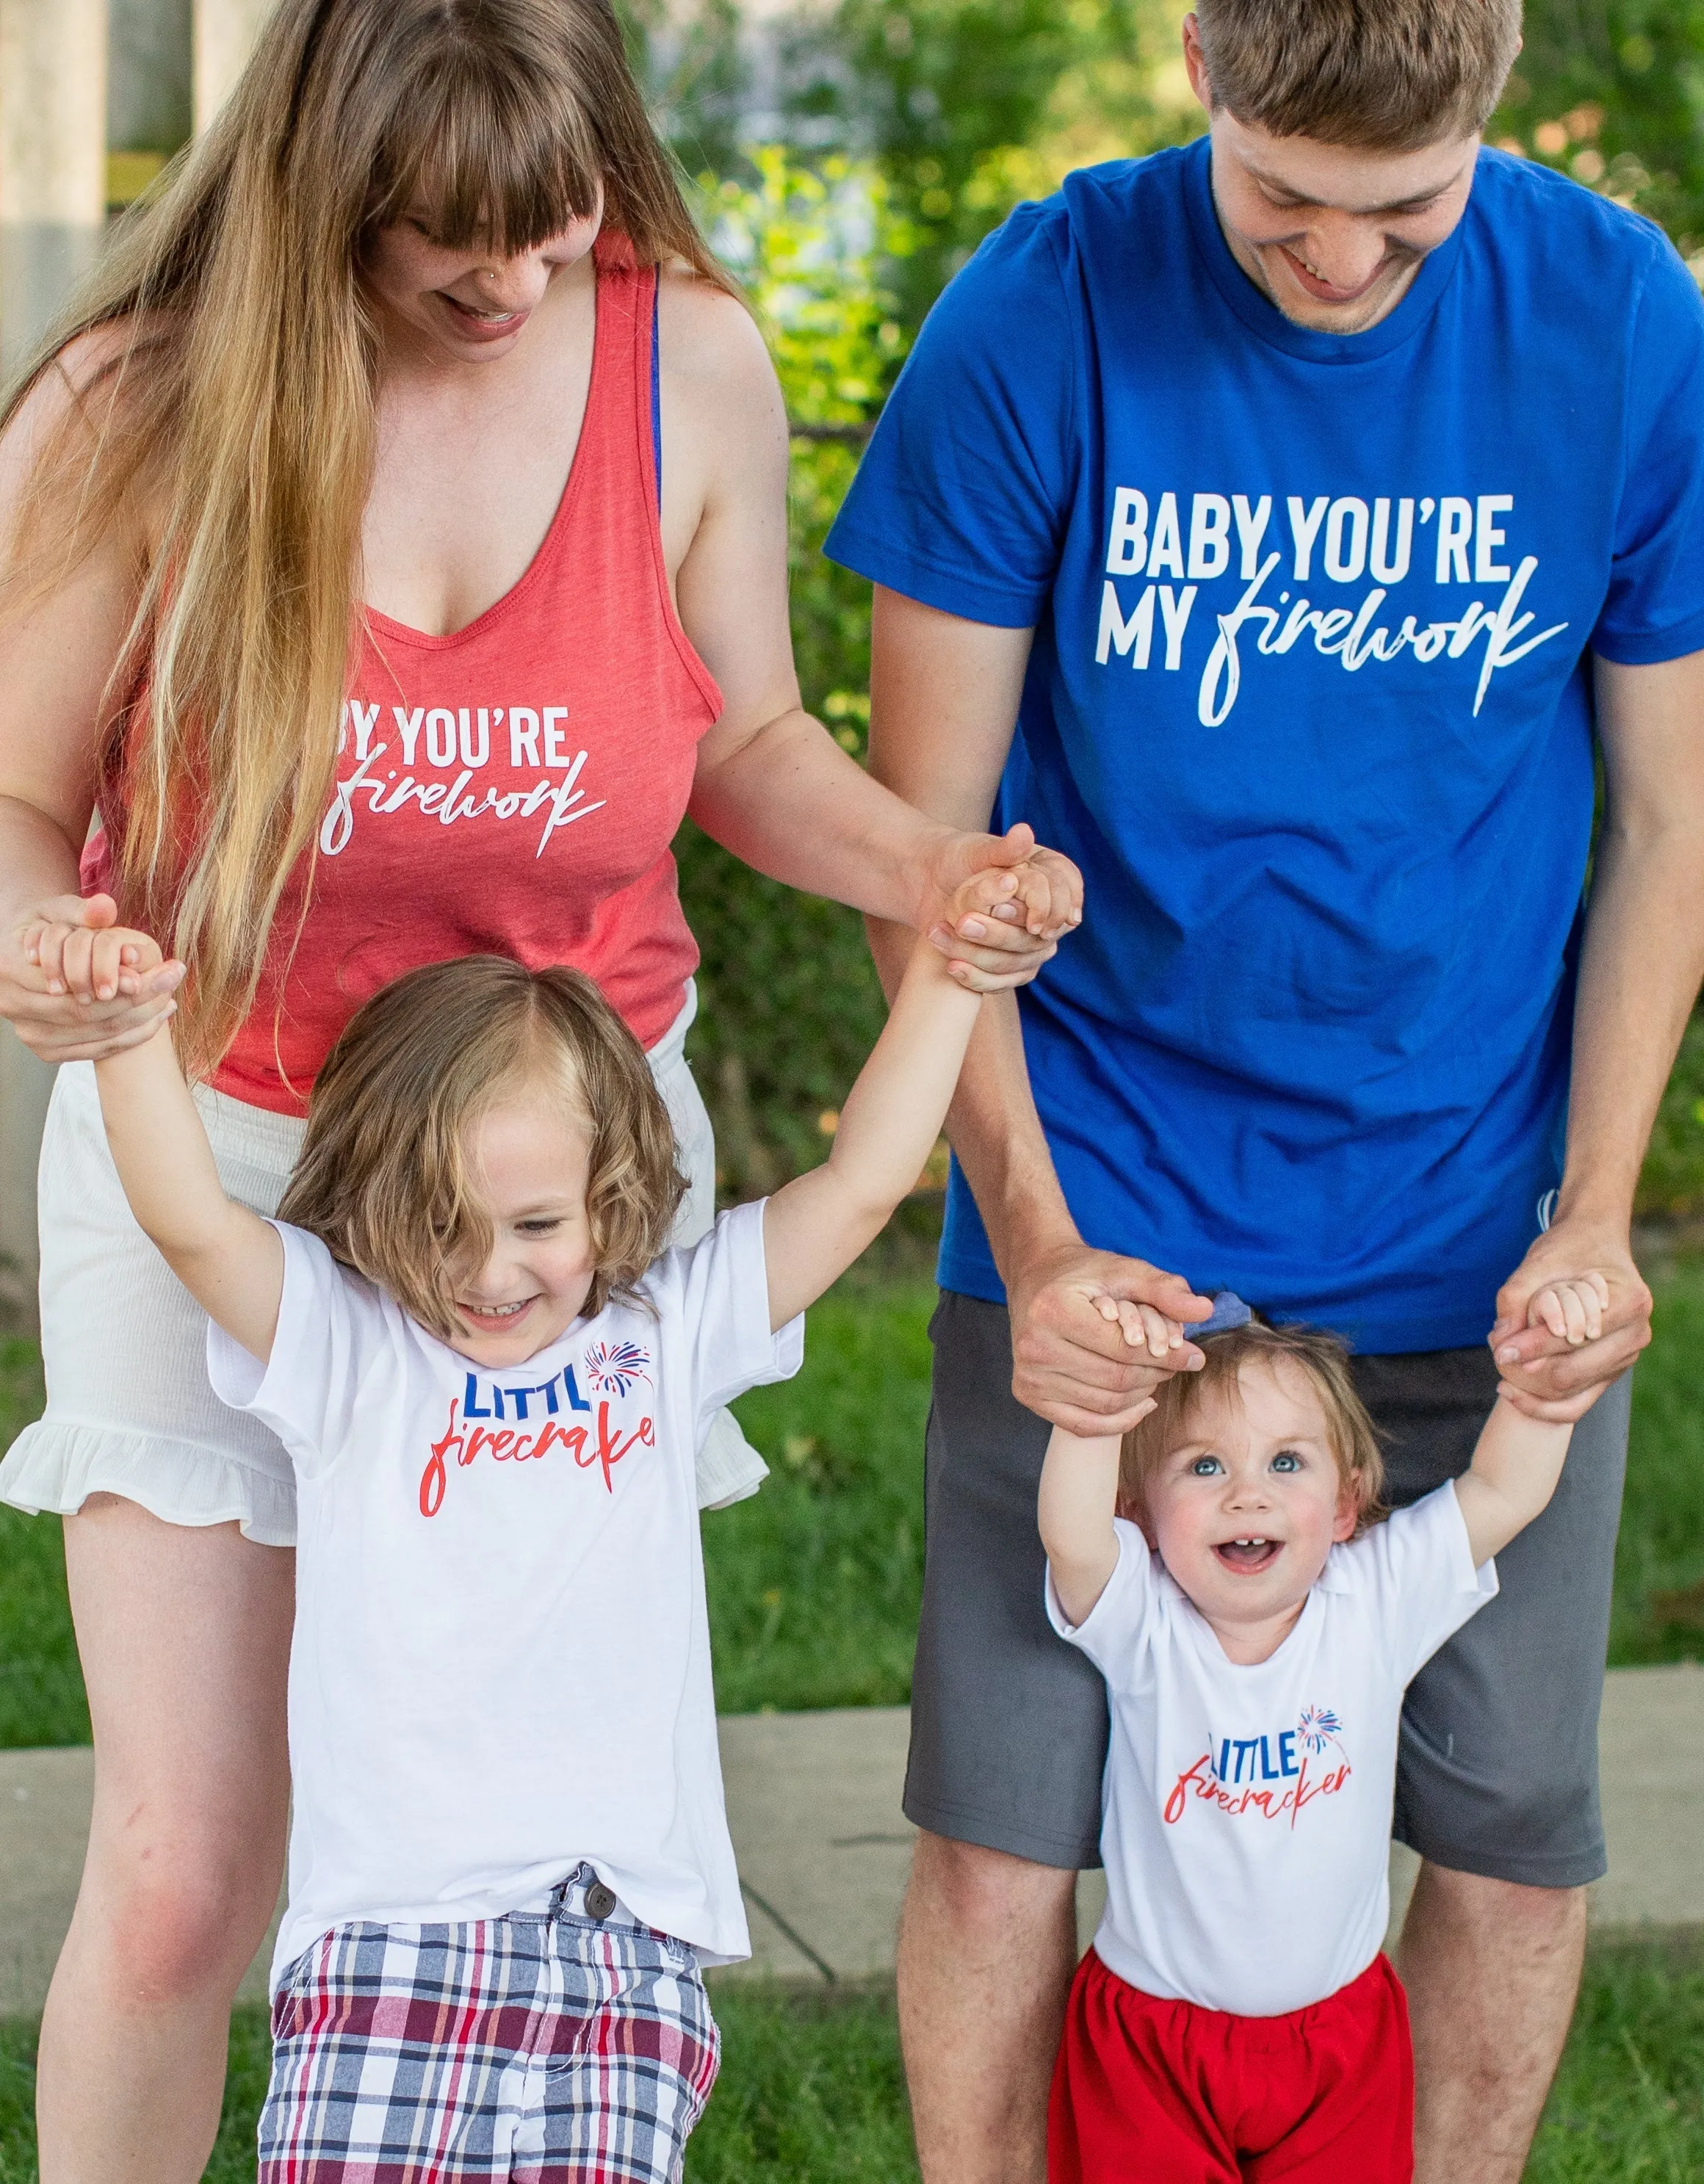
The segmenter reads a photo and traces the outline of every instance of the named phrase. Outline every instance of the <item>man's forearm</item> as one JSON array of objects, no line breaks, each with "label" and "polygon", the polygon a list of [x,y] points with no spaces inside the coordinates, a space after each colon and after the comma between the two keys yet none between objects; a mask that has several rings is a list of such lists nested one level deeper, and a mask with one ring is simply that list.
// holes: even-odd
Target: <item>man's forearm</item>
[{"label": "man's forearm", "polygon": [[1556,1217],[1625,1224],[1629,1217],[1646,1144],[1704,969],[1704,845],[1685,815],[1618,820],[1612,809],[1601,836],[1583,947],[1576,1006],[1566,1167]]},{"label": "man's forearm", "polygon": [[[1598,660],[1595,664],[1597,723],[1605,768],[1606,810],[1588,908],[1575,1002],[1566,1162],[1552,1221],[1501,1288],[1490,1341],[1517,1408],[1555,1424],[1574,1421],[1603,1387],[1629,1368],[1650,1339],[1651,1295],[1632,1257],[1629,1229],[1646,1143],[1704,967],[1704,652],[1671,661],[1634,666]],[[1607,1284],[1608,1302],[1600,1337],[1572,1345],[1533,1318],[1534,1299],[1545,1284],[1590,1269]]]},{"label": "man's forearm", "polygon": [[1628,1222],[1651,1128],[1704,970],[1704,855],[1698,829],[1681,816],[1619,820],[1612,810],[1599,848],[1579,971],[1568,1100],[1568,1156],[1556,1211],[1558,1218]]},{"label": "man's forearm", "polygon": [[1556,1211],[1557,1220],[1626,1228],[1649,1136],[1704,966],[1704,653],[1637,668],[1600,660],[1594,663],[1597,718],[1605,766],[1606,810],[1587,916],[1576,1001],[1566,1167]]},{"label": "man's forearm", "polygon": [[[946,1134],[970,1184],[1002,1280],[1011,1282],[1013,1268],[1052,1249],[1073,1247],[1081,1241],[1061,1187],[1029,1085],[1016,998],[1009,992],[986,997],[946,1120]],[[867,922],[871,950],[885,989],[891,997],[897,989],[915,938],[904,928],[871,918]]]}]

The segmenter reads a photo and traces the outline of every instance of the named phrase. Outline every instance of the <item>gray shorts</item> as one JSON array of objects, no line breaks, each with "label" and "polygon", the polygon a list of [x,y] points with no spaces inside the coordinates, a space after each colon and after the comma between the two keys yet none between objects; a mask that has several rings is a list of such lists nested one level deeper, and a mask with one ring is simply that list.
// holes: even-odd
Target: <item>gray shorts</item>
[{"label": "gray shorts", "polygon": [[[921,1828],[1061,1869],[1098,1866],[1102,1774],[1109,1732],[1104,1683],[1083,1655],[1055,1638],[1045,1619],[1035,1498],[1049,1427],[1011,1397],[1010,1331],[1004,1307],[944,1291],[930,1329],[935,1348],[926,1478],[926,1562],[905,1812]],[[1398,1839],[1445,1868],[1532,1886],[1571,1888],[1606,1871],[1598,1790],[1597,1732],[1629,1420],[1630,1379],[1623,1376],[1578,1426],[1561,1484],[1547,1511],[1497,1557],[1501,1592],[1422,1669],[1409,1690],[1403,1718],[1394,1829]],[[1488,1349],[1356,1358],[1356,1384],[1386,1437],[1387,1488],[1394,1505],[1410,1503],[1466,1468],[1497,1384]]]}]

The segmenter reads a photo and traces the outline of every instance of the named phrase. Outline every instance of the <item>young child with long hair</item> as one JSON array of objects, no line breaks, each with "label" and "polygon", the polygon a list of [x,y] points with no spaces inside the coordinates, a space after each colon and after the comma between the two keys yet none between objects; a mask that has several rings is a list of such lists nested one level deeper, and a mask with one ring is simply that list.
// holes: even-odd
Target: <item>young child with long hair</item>
[{"label": "young child with long hair", "polygon": [[[1223,2184],[1280,2176],[1292,2184],[1404,2184],[1412,2175],[1413,2070],[1406,1998],[1381,1946],[1389,1916],[1388,1859],[1402,1693],[1426,1660],[1496,1593],[1494,1557],[1546,1507],[1560,1475],[1573,1428],[1536,1420],[1500,1396],[1465,1474],[1393,1515],[1383,1508],[1378,1440],[1334,1339],[1259,1323],[1235,1298],[1221,1296],[1211,1320],[1187,1330],[1206,1359],[1199,1373],[1169,1378],[1124,1440],[1051,1435],[1039,1493],[1050,1620],[1105,1676],[1112,1714],[1102,1832],[1107,1908],[1072,1990],[1049,2114],[1049,2184]],[[1598,1276],[1541,1292],[1534,1319],[1575,1342],[1596,1336],[1608,1298]],[[1180,1329],[1146,1307],[1102,1300],[1099,1308],[1156,1357],[1179,1341]]]},{"label": "young child with long hair", "polygon": [[[315,1083],[302,1156],[276,1223],[227,1196],[169,1038],[158,1036],[96,1065],[112,1156],[138,1222],[209,1316],[209,1368],[222,1400],[267,1421],[291,1452],[300,1492],[298,1586],[288,1696],[294,1802],[289,1901],[273,1970],[274,2069],[259,2131],[262,2180],[555,2178],[645,2184],[675,2177],[718,2059],[699,1967],[749,1954],[722,1800],[694,1481],[694,1446],[711,1413],[742,1390],[799,1369],[804,1309],[855,1259],[916,1181],[942,1123],[978,1008],[945,959],[921,942],[822,1167],[722,1217],[699,1245],[664,1252],[682,1184],[667,1114],[639,1044],[587,977],[484,956],[411,971],[356,1012]],[[153,945],[128,934],[129,970],[152,974]]]}]

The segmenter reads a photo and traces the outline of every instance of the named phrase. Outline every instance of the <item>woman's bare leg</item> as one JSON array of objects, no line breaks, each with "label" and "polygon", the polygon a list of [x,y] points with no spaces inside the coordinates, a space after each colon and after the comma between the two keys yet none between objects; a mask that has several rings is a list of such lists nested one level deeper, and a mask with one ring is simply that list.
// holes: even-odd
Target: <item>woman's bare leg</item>
[{"label": "woman's bare leg", "polygon": [[245,1540],[235,1524],[196,1528],[166,1524],[131,1502],[102,1494],[64,1524],[70,1596],[90,1701],[97,1755],[91,1841],[75,1913],[49,1994],[41,2039],[38,2109],[42,2184],[196,2184],[218,2130],[231,2000],[271,1917],[281,1871],[287,1804],[285,1688],[293,1593],[293,1553]]}]

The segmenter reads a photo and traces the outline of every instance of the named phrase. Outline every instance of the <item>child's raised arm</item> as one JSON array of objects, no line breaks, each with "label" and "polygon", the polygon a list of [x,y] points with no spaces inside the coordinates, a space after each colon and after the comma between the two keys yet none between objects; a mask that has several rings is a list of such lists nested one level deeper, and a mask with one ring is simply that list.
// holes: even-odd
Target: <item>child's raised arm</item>
[{"label": "child's raised arm", "polygon": [[945,1117],[979,1008],[979,996],[958,984],[944,958],[925,939],[916,945],[884,1028],[844,1104],[827,1162],[778,1190],[766,1203],[764,1233],[771,1323],[777,1329],[816,1300],[872,1240],[921,1174]]},{"label": "child's raised arm", "polygon": [[225,1195],[202,1122],[183,1078],[169,1034],[163,1029],[144,1043],[95,1062],[108,1142],[133,1214],[180,1279],[212,1319],[263,1365],[269,1360],[276,1328],[284,1277],[283,1245],[267,1222]]},{"label": "child's raised arm", "polygon": [[[1112,1524],[1118,1501],[1122,1437],[1117,1435],[1081,1437],[1055,1427],[1048,1443],[1039,1487],[1037,1518],[1059,1604],[1074,1628],[1088,1618],[1117,1568],[1119,1551]],[[1181,1340],[1183,1329],[1151,1307],[1102,1295],[1093,1301],[1104,1318],[1120,1323],[1127,1342],[1157,1360],[1167,1359]],[[1137,1407],[1138,1418],[1157,1407],[1150,1396]]]},{"label": "child's raised arm", "polygon": [[1055,1427],[1048,1443],[1039,1487],[1038,1518],[1054,1587],[1061,1607],[1073,1627],[1080,1625],[1094,1609],[1117,1565],[1119,1549],[1112,1525],[1118,1497],[1121,1440],[1117,1435],[1082,1438]]},{"label": "child's raised arm", "polygon": [[[1455,1484],[1476,1568],[1498,1553],[1546,1507],[1561,1475],[1573,1426],[1533,1418],[1504,1399],[1501,1391],[1479,1438],[1470,1468]],[[1546,1325],[1560,1337],[1578,1344],[1598,1337],[1607,1292],[1601,1276],[1591,1274],[1551,1284],[1532,1301],[1529,1323]]]}]

